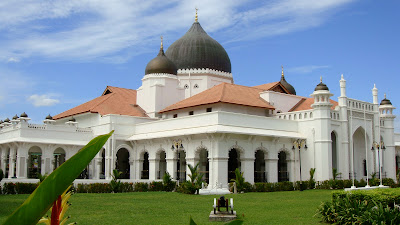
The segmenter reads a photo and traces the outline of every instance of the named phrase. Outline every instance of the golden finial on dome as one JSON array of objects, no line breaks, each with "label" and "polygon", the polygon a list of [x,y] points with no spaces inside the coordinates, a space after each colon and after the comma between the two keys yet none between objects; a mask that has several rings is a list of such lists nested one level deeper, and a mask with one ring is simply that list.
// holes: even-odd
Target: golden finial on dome
[{"label": "golden finial on dome", "polygon": [[322,84],[322,76],[320,76],[320,81]]},{"label": "golden finial on dome", "polygon": [[284,78],[284,74],[283,65],[281,65],[282,72],[281,73],[281,77]]},{"label": "golden finial on dome", "polygon": [[163,36],[162,35],[160,36],[161,42],[161,47],[159,48],[163,49]]},{"label": "golden finial on dome", "polygon": [[195,18],[195,22],[198,22],[198,16],[197,11],[198,13],[198,9],[196,6],[195,11],[196,11]]},{"label": "golden finial on dome", "polygon": [[386,92],[384,95],[384,99],[386,99]]}]

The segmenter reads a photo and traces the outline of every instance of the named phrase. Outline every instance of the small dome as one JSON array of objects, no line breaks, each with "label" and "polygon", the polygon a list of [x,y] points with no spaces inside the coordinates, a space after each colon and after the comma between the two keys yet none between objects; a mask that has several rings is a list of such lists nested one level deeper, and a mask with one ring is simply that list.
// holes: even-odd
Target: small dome
[{"label": "small dome", "polygon": [[326,84],[322,83],[322,76],[320,79],[320,83],[316,86],[315,91],[319,91],[324,90],[329,91],[329,89]]},{"label": "small dome", "polygon": [[215,40],[208,35],[201,26],[199,22],[196,21],[186,33],[186,34],[176,41],[168,48],[166,52],[166,56],[174,62],[178,69],[198,69],[207,68],[225,72],[231,73],[231,63],[228,55],[224,48]]},{"label": "small dome", "polygon": [[4,121],[5,123],[9,123],[10,121],[9,117],[8,119],[7,117]]},{"label": "small dome", "polygon": [[175,64],[169,59],[167,57],[164,53],[162,41],[161,43],[161,47],[158,55],[147,64],[145,71],[145,75],[150,74],[159,73],[163,73],[177,75],[177,68]]},{"label": "small dome", "polygon": [[72,116],[70,120],[69,118],[69,122],[76,122],[76,119],[73,117]]},{"label": "small dome", "polygon": [[284,76],[283,67],[282,65],[282,71],[280,83],[288,90],[290,94],[296,95],[296,92],[293,86],[286,81]]},{"label": "small dome", "polygon": [[0,120],[0,124],[4,123],[3,122],[3,120]]},{"label": "small dome", "polygon": [[386,98],[386,94],[385,93],[384,98],[381,102],[380,105],[392,105],[391,101],[390,100]]},{"label": "small dome", "polygon": [[17,116],[17,114],[11,119],[16,120],[20,117]]},{"label": "small dome", "polygon": [[28,116],[24,111],[20,116],[20,117],[25,118],[29,117]]},{"label": "small dome", "polygon": [[47,115],[45,119],[48,120],[53,120],[53,118],[49,113],[48,117]]}]

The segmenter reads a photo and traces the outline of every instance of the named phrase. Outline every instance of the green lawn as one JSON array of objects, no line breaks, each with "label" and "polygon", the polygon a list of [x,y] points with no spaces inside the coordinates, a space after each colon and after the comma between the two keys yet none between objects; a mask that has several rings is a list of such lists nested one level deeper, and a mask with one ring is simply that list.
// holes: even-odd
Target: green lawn
[{"label": "green lawn", "polygon": [[[135,224],[189,224],[189,216],[191,215],[198,224],[209,224],[208,219],[209,214],[212,209],[213,198],[218,196],[210,196],[186,195],[177,193],[155,192],[150,192],[140,193],[97,194],[76,194],[71,197],[70,201],[72,204],[66,215],[71,215],[69,222],[76,222],[79,224]],[[238,216],[244,220],[244,224],[319,224],[319,218],[313,217],[321,201],[329,200],[331,196],[331,190],[309,190],[301,192],[297,191],[285,192],[251,193],[232,195],[227,195],[226,197],[233,197],[235,206]],[[8,215],[26,199],[29,195],[0,195],[0,223],[4,222]]]}]

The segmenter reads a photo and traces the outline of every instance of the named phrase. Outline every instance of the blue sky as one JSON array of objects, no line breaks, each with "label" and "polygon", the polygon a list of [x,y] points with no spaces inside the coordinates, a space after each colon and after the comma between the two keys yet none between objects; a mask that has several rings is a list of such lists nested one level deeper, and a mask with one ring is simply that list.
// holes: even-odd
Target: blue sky
[{"label": "blue sky", "polygon": [[191,1],[178,0],[166,1],[151,0],[143,1],[56,0],[40,1],[24,0],[18,1],[2,0],[0,4],[0,111],[0,120],[25,111],[34,122],[40,123],[47,114],[55,115],[99,96],[108,85],[136,89],[140,86],[146,64],[158,54],[160,35],[164,35],[164,46],[167,47],[184,34],[194,21],[194,7],[199,7],[199,22],[208,33],[225,47],[231,59],[233,76],[236,84],[252,86],[280,80],[281,64],[285,69],[285,77],[295,88],[298,95],[309,97],[318,82],[321,75],[333,94],[336,100],[339,94],[339,80],[342,73],[347,81],[347,93],[349,97],[366,101],[372,101],[371,89],[375,83],[379,91],[379,101],[386,94],[396,108],[400,106],[400,96],[397,92],[397,87],[400,82],[400,41],[399,17],[400,2],[393,0],[384,1],[362,0],[279,0],[269,1],[243,0],[219,1],[215,0]]}]

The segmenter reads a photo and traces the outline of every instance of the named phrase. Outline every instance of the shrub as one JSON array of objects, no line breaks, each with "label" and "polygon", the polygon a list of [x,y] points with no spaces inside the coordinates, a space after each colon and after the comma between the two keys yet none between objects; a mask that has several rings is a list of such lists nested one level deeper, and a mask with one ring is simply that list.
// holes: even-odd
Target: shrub
[{"label": "shrub", "polygon": [[87,192],[90,193],[111,193],[112,190],[110,184],[106,183],[90,183],[92,184],[88,184],[87,188]]},{"label": "shrub", "polygon": [[172,181],[172,179],[169,173],[167,172],[166,172],[163,177],[163,190],[166,191],[172,191],[174,190],[176,186],[176,182],[174,181]]},{"label": "shrub", "polygon": [[138,182],[134,184],[134,191],[137,192],[147,192],[149,189],[149,184],[145,182]]},{"label": "shrub", "polygon": [[36,183],[23,183],[17,182],[16,184],[15,182],[15,187],[16,193],[21,194],[31,194],[38,186],[38,184]]},{"label": "shrub", "polygon": [[282,182],[275,183],[275,187],[274,190],[277,191],[292,191],[294,190],[294,186],[292,182],[286,181]]},{"label": "shrub", "polygon": [[196,186],[195,186],[189,181],[185,181],[180,183],[176,190],[178,191],[176,192],[187,194],[195,194],[197,190]]},{"label": "shrub", "polygon": [[4,183],[3,186],[3,194],[16,194],[16,184],[12,183]]},{"label": "shrub", "polygon": [[149,191],[163,191],[164,189],[163,182],[160,182],[154,181],[150,183],[150,186]]},{"label": "shrub", "polygon": [[90,185],[86,184],[78,184],[76,189],[76,193],[88,193],[88,186]]},{"label": "shrub", "polygon": [[257,192],[264,192],[268,191],[266,189],[266,183],[255,183],[254,186],[254,191]]},{"label": "shrub", "polygon": [[310,177],[308,183],[308,188],[310,189],[314,189],[316,184],[314,177],[315,171],[316,173],[316,168],[310,168],[310,172],[309,170]]},{"label": "shrub", "polygon": [[4,174],[2,169],[0,169],[0,181],[4,178]]},{"label": "shrub", "polygon": [[393,187],[397,187],[397,186],[394,180],[390,178],[383,178],[382,181],[383,185]]},{"label": "shrub", "polygon": [[400,224],[400,213],[399,206],[394,206],[400,203],[400,189],[375,189],[377,190],[361,191],[352,191],[350,192],[340,191],[332,193],[332,202],[323,202],[318,209],[318,213],[322,218],[323,221],[331,223],[344,224]]},{"label": "shrub", "polygon": [[134,190],[134,184],[131,182],[121,182],[119,188],[118,192],[133,192]]},{"label": "shrub", "polygon": [[[358,183],[357,187],[365,187],[367,184],[367,182],[363,179],[361,179]],[[376,185],[371,185],[374,186]]]}]

